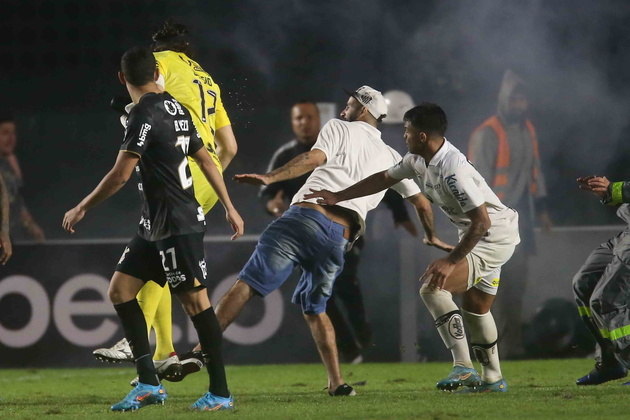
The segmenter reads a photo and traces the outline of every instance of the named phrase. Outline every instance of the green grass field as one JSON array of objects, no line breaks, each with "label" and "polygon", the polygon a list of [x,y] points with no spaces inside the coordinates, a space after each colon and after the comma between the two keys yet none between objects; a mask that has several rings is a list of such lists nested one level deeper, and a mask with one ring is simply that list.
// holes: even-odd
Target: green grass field
[{"label": "green grass field", "polygon": [[211,416],[219,418],[268,419],[428,419],[440,420],[461,419],[630,419],[630,387],[621,386],[622,380],[594,387],[576,387],[574,380],[592,368],[592,361],[585,359],[504,362],[503,371],[510,387],[508,393],[463,395],[440,392],[433,387],[436,381],[449,371],[449,364],[441,363],[344,365],[343,371],[348,382],[355,385],[358,395],[350,398],[330,398],[322,389],[326,384],[323,366],[317,365],[228,366],[227,373],[235,399],[235,410],[210,413],[192,413],[187,407],[206,390],[207,375],[198,373],[179,383],[164,382],[170,397],[164,406],[148,406],[135,413],[110,413],[109,408],[129,391],[128,381],[136,374],[133,368],[47,369],[4,369],[0,375],[0,419],[94,419],[130,416],[134,418],[171,419]]}]

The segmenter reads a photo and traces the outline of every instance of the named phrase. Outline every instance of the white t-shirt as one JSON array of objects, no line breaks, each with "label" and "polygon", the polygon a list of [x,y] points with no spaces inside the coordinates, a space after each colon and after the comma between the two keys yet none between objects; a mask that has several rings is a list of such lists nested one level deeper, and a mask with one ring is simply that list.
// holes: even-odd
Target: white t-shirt
[{"label": "white t-shirt", "polygon": [[461,152],[445,139],[444,144],[432,158],[428,165],[422,157],[418,155],[407,153],[402,160],[388,170],[388,174],[396,179],[412,178],[430,201],[439,206],[460,231],[460,235],[467,230],[472,221],[465,213],[485,204],[492,226],[485,240],[493,241],[491,237],[494,232],[505,234],[505,228],[512,231],[518,216],[514,210],[504,205],[490,188],[484,179]]},{"label": "white t-shirt", "polygon": [[[380,131],[367,123],[359,121],[348,122],[333,118],[322,127],[317,140],[311,149],[318,149],[326,154],[327,160],[325,164],[316,168],[299,191],[293,196],[291,204],[306,202],[316,203],[317,199],[304,200],[304,195],[310,192],[310,189],[326,189],[334,192],[342,190],[375,173],[384,171],[402,159],[401,155],[382,141]],[[341,202],[336,205],[353,211],[360,217],[359,221],[363,227],[367,212],[376,207],[385,195],[385,190],[375,194]],[[418,194],[420,190],[416,184],[409,180],[403,180],[392,187],[404,198]]]}]

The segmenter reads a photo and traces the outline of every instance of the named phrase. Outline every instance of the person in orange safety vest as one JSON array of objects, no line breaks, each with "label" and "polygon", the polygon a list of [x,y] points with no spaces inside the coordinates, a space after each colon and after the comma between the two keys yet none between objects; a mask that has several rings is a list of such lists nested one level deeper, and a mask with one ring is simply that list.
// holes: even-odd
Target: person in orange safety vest
[{"label": "person in orange safety vest", "polygon": [[516,358],[523,355],[522,340],[522,299],[528,276],[528,258],[536,252],[534,233],[535,215],[538,214],[540,223],[547,232],[552,224],[545,205],[546,189],[545,181],[542,171],[536,129],[527,116],[529,106],[525,85],[522,79],[512,71],[507,70],[504,75],[498,98],[498,113],[489,118],[473,131],[469,143],[468,158],[488,182],[501,201],[519,212],[519,228],[522,242],[509,262],[504,267],[503,283],[495,306],[499,316],[499,337],[505,358]]}]

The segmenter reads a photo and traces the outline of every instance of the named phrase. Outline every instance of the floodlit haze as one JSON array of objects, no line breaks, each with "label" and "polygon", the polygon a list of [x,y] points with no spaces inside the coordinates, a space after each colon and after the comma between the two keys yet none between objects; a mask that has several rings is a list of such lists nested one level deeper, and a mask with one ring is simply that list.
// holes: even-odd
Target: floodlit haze
[{"label": "floodlit haze", "polygon": [[[115,115],[108,108],[109,98],[123,91],[115,77],[119,55],[130,46],[149,43],[151,33],[166,17],[173,16],[190,27],[197,50],[197,59],[220,84],[240,144],[239,155],[228,172],[262,171],[276,147],[291,138],[288,111],[294,101],[305,99],[342,104],[345,99],[342,89],[368,84],[383,91],[400,88],[419,101],[439,102],[450,116],[449,139],[464,151],[470,131],[496,110],[496,98],[503,72],[509,68],[523,77],[530,90],[531,118],[538,128],[545,171],[551,196],[550,209],[557,224],[617,223],[611,212],[601,208],[594,198],[576,190],[574,177],[591,173],[608,174],[616,178],[630,177],[627,169],[630,78],[630,4],[622,1],[409,1],[253,1],[118,1],[88,2],[60,1],[4,1],[0,7],[0,24],[5,35],[0,50],[0,89],[4,112],[12,111],[19,121],[19,152],[26,178],[25,195],[32,210],[51,237],[61,237],[60,215],[92,187],[111,166],[122,134]],[[108,210],[92,214],[80,234],[88,236],[127,236],[132,233],[139,206],[132,187],[123,198],[108,204]],[[269,220],[257,200],[255,188],[231,185],[253,233],[262,230]],[[387,127],[387,140],[400,149],[403,145],[397,127]],[[113,213],[125,226],[105,223]]]}]

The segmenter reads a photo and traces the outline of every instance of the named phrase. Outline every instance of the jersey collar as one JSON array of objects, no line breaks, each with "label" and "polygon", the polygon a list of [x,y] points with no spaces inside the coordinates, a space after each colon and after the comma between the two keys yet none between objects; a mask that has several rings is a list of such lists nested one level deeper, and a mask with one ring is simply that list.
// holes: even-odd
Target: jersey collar
[{"label": "jersey collar", "polygon": [[445,158],[447,154],[451,147],[451,143],[445,138],[444,137],[444,142],[443,144],[437,152],[431,159],[428,165],[429,166],[439,166]]}]

